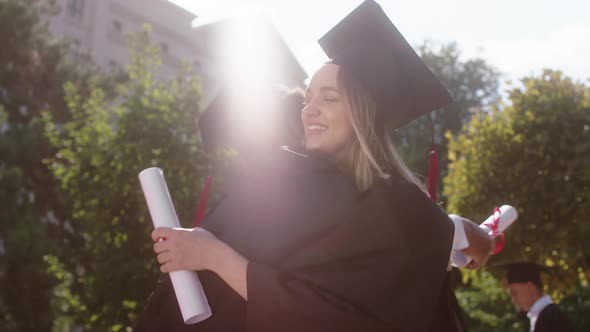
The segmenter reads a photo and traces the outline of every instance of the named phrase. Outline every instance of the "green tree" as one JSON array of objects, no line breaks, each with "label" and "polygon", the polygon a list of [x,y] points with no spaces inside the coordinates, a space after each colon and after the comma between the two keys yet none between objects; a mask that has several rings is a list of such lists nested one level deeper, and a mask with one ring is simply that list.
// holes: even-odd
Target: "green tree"
[{"label": "green tree", "polygon": [[47,266],[43,256],[60,248],[61,243],[68,242],[72,239],[61,222],[68,213],[51,172],[43,165],[42,160],[54,153],[44,133],[44,127],[39,114],[46,107],[52,107],[56,119],[62,120],[70,116],[64,101],[63,83],[69,80],[76,81],[89,75],[97,69],[90,64],[80,65],[70,60],[68,45],[52,39],[42,19],[44,14],[51,15],[55,8],[37,0],[0,0],[0,35],[3,45],[0,49],[0,199],[2,207],[0,211],[0,331],[49,331],[54,317],[51,307],[52,290],[57,280],[46,273]]},{"label": "green tree", "polygon": [[[425,42],[417,48],[422,59],[436,76],[441,80],[455,98],[455,103],[433,113],[431,117],[435,129],[434,138],[438,155],[441,175],[440,180],[446,174],[447,164],[447,140],[443,134],[449,130],[454,136],[461,131],[463,124],[468,122],[475,110],[486,108],[498,101],[499,72],[484,60],[480,58],[462,59],[460,50],[455,43],[443,44],[437,44],[430,42]],[[398,130],[396,144],[409,167],[414,171],[423,175],[428,175],[428,153],[431,146],[432,127],[427,116],[421,118]]]},{"label": "green tree", "polygon": [[587,240],[590,235],[590,131],[590,88],[581,83],[574,82],[559,71],[545,70],[540,76],[523,78],[522,87],[511,89],[508,104],[503,110],[475,116],[456,139],[449,134],[449,174],[444,180],[449,211],[460,214],[475,220],[483,220],[498,206],[504,203],[515,206],[519,213],[519,219],[506,234],[506,247],[500,255],[494,258],[495,263],[521,259],[536,262],[551,267],[550,276],[547,280],[547,290],[558,300],[565,294],[572,294],[577,287],[588,287],[585,273],[589,269],[590,245]]},{"label": "green tree", "polygon": [[105,98],[105,92],[99,86],[94,86],[87,97],[82,96],[76,85],[70,82],[65,86],[66,100],[73,119],[55,127],[51,112],[44,113],[48,136],[58,152],[47,162],[64,191],[72,210],[70,223],[75,231],[84,241],[65,255],[51,258],[52,270],[65,284],[61,299],[69,308],[69,315],[90,330],[111,331],[123,330],[133,325],[149,293],[153,288],[159,271],[153,255],[150,233],[153,229],[137,177],[140,170],[153,166],[163,167],[177,211],[185,223],[189,223],[196,209],[197,195],[208,170],[205,156],[201,149],[197,122],[200,106],[200,92],[197,78],[192,75],[188,67],[179,76],[165,81],[157,80],[155,76],[161,61],[159,48],[150,41],[148,27],[130,38],[130,65],[128,69],[129,81],[118,85],[114,98]]}]

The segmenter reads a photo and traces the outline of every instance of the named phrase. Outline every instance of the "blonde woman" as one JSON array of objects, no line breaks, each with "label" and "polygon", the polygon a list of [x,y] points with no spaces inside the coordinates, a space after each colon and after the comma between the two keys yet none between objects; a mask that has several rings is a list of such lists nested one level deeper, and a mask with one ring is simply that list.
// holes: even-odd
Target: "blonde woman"
[{"label": "blonde woman", "polygon": [[[142,331],[454,331],[462,329],[454,298],[448,289],[447,270],[455,229],[448,217],[424,192],[421,184],[388,144],[387,132],[452,101],[447,91],[429,71],[374,1],[366,1],[319,41],[332,61],[324,65],[314,74],[306,91],[306,100],[301,116],[305,132],[305,156],[284,150],[271,168],[264,167],[266,160],[260,162],[261,174],[243,181],[246,191],[230,193],[234,203],[221,204],[209,217],[204,229],[156,229],[152,234],[153,239],[166,239],[153,245],[163,273],[184,269],[198,271],[213,310],[213,317],[194,325],[183,325],[169,285],[153,295],[136,329]],[[492,244],[490,238],[473,224],[465,221],[466,231],[472,245],[464,251],[474,259],[473,268],[485,262]]]}]

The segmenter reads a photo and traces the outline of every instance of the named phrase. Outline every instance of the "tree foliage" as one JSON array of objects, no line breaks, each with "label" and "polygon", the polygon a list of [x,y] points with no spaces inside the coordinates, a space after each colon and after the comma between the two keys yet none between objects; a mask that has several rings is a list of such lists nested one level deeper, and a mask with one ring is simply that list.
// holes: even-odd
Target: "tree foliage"
[{"label": "tree foliage", "polygon": [[69,309],[68,313],[89,330],[116,331],[132,326],[149,293],[153,289],[158,272],[149,235],[153,228],[138,181],[138,173],[145,168],[156,166],[163,168],[178,213],[186,224],[194,214],[202,176],[207,173],[205,156],[201,150],[197,122],[200,100],[199,83],[187,67],[182,74],[167,81],[156,80],[157,70],[161,61],[158,47],[149,40],[149,28],[130,37],[130,65],[128,69],[129,80],[117,86],[115,95],[109,99],[99,86],[92,87],[87,97],[81,95],[76,83],[65,84],[66,101],[73,118],[57,127],[50,112],[44,112],[48,138],[58,151],[47,163],[64,191],[72,210],[70,223],[72,228],[84,241],[64,255],[52,258],[52,270],[56,276],[62,276],[67,286],[61,300]]},{"label": "tree foliage", "polygon": [[52,8],[42,1],[32,0],[0,0],[0,37],[3,43],[0,53],[0,198],[1,203],[0,214],[0,331],[46,331],[51,327],[54,316],[51,309],[52,289],[57,281],[46,273],[45,255],[60,249],[56,238],[63,239],[68,237],[60,222],[68,213],[53,176],[41,161],[53,153],[51,146],[43,133],[44,129],[39,113],[48,106],[54,109],[56,119],[63,120],[69,116],[64,102],[63,83],[69,80],[78,81],[94,73],[96,69],[91,64],[79,65],[67,56],[69,49],[68,45],[52,39],[42,19],[42,13],[50,16]]},{"label": "tree foliage", "polygon": [[[459,48],[455,43],[443,44],[436,44],[432,42],[425,42],[416,49],[423,60],[433,72],[449,90],[455,99],[454,103],[431,114],[434,130],[434,140],[439,159],[441,178],[446,174],[447,156],[447,140],[444,136],[445,132],[450,131],[454,136],[460,132],[464,123],[468,122],[476,110],[492,105],[498,101],[499,72],[484,60],[480,58],[463,59]],[[428,174],[428,152],[431,146],[433,130],[427,115],[398,130],[396,144],[409,167],[414,171],[423,175]]]}]

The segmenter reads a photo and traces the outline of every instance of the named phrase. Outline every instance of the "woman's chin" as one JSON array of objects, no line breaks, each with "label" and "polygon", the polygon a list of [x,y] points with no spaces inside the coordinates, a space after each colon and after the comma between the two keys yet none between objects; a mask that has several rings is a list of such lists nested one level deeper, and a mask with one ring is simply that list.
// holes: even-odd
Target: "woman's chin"
[{"label": "woman's chin", "polygon": [[308,140],[305,144],[305,149],[311,152],[314,152],[319,153],[325,150],[325,149],[322,148],[322,145],[317,142],[310,141]]},{"label": "woman's chin", "polygon": [[324,146],[312,145],[305,145],[305,149],[308,153],[312,155],[326,158],[331,159],[333,158],[333,153]]}]

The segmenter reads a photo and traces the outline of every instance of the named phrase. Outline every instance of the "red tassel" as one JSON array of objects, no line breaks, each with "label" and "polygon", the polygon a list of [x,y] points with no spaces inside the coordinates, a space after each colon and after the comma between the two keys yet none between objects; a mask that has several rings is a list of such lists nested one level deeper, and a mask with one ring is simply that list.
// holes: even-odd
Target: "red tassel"
[{"label": "red tassel", "polygon": [[200,196],[198,204],[197,211],[194,221],[194,227],[198,227],[200,223],[204,216],[207,207],[208,201],[208,197],[211,186],[212,179],[211,176],[207,176],[205,184],[203,191]]},{"label": "red tassel", "polygon": [[432,148],[429,154],[429,173],[427,183],[427,190],[430,197],[434,202],[437,202],[437,197],[438,175],[438,163],[437,152]]}]

